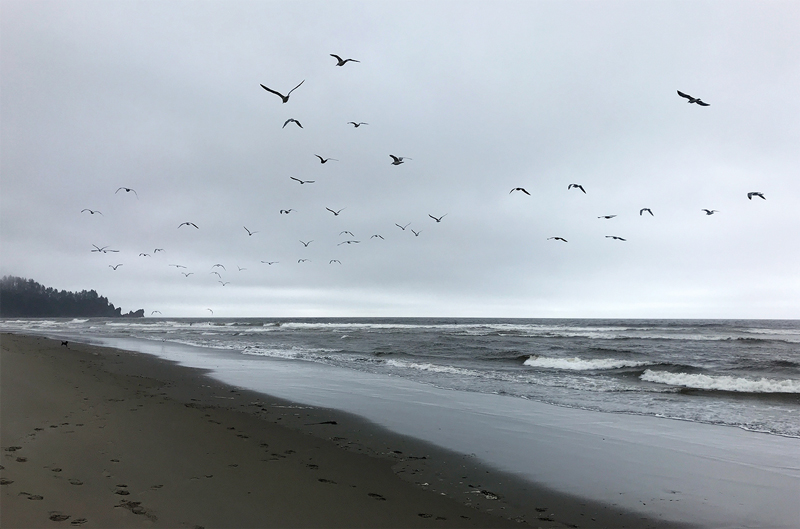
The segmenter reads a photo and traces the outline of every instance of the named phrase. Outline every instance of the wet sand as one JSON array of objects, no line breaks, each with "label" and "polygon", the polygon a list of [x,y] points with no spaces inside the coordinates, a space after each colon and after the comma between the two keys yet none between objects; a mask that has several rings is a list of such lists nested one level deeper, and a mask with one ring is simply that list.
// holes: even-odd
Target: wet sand
[{"label": "wet sand", "polygon": [[548,490],[484,466],[471,458],[387,431],[357,417],[328,409],[300,405],[225,385],[204,375],[202,370],[187,368],[144,354],[34,337],[6,334],[0,336],[0,466],[0,527],[498,527],[676,527],[631,513]]}]

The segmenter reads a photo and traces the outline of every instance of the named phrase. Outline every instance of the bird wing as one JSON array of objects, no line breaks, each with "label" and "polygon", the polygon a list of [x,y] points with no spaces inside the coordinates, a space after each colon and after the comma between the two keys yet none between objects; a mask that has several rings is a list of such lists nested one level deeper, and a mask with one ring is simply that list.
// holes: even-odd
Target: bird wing
[{"label": "bird wing", "polygon": [[289,178],[294,180],[302,183],[302,180],[299,179],[292,176],[292,177]]},{"label": "bird wing", "polygon": [[395,156],[390,154],[389,156],[396,162],[400,162],[402,158],[399,158]]},{"label": "bird wing", "polygon": [[678,95],[684,98],[689,99],[694,99],[693,97],[687,94],[680,92],[682,91],[677,91]]},{"label": "bird wing", "polygon": [[304,83],[305,80],[304,80],[291,90],[289,92],[286,96],[288,98],[291,93]]},{"label": "bird wing", "polygon": [[332,56],[336,58],[340,63],[343,62],[343,59],[339,56],[335,54],[330,54],[330,56]]},{"label": "bird wing", "polygon": [[697,100],[696,103],[701,106],[709,106],[711,105],[700,100]]},{"label": "bird wing", "polygon": [[267,87],[262,84],[260,86],[267,91],[276,95],[277,95],[283,99],[286,96],[284,96],[280,93]]}]

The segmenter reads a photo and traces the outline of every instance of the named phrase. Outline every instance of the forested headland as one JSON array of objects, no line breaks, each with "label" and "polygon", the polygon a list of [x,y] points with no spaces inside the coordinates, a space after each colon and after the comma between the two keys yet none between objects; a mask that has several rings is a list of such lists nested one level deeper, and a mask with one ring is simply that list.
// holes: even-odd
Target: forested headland
[{"label": "forested headland", "polygon": [[106,297],[101,296],[94,290],[77,292],[73,292],[46,287],[30,279],[12,276],[4,276],[0,281],[0,316],[5,318],[16,317],[144,317],[143,309],[122,314],[120,308],[116,308]]}]

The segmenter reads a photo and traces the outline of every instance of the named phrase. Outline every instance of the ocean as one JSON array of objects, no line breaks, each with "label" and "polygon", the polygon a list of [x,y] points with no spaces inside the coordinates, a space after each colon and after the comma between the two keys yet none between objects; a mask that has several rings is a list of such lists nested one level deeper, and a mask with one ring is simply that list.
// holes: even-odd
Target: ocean
[{"label": "ocean", "polygon": [[279,359],[327,365],[387,377],[396,377],[445,389],[498,395],[605,413],[641,415],[728,426],[785,437],[800,437],[800,321],[732,320],[438,319],[434,318],[259,318],[223,319],[146,318],[142,319],[36,319],[2,320],[0,329],[82,340],[99,339],[132,339],[210,348],[229,358]]}]

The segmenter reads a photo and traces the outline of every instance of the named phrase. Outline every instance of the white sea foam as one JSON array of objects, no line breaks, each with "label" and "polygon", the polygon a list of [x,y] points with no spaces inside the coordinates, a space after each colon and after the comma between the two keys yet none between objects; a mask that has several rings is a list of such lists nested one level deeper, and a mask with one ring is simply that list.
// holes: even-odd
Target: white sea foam
[{"label": "white sea foam", "polygon": [[800,380],[786,379],[781,380],[764,378],[755,379],[727,376],[712,376],[700,374],[676,373],[664,371],[655,371],[648,369],[639,377],[645,381],[697,389],[755,393],[800,393]]},{"label": "white sea foam", "polygon": [[557,358],[534,355],[524,361],[524,365],[534,367],[581,371],[590,370],[617,369],[627,367],[635,367],[647,365],[651,365],[651,363],[638,361],[626,360],[609,358],[593,359],[588,360],[575,357],[571,358]]}]

